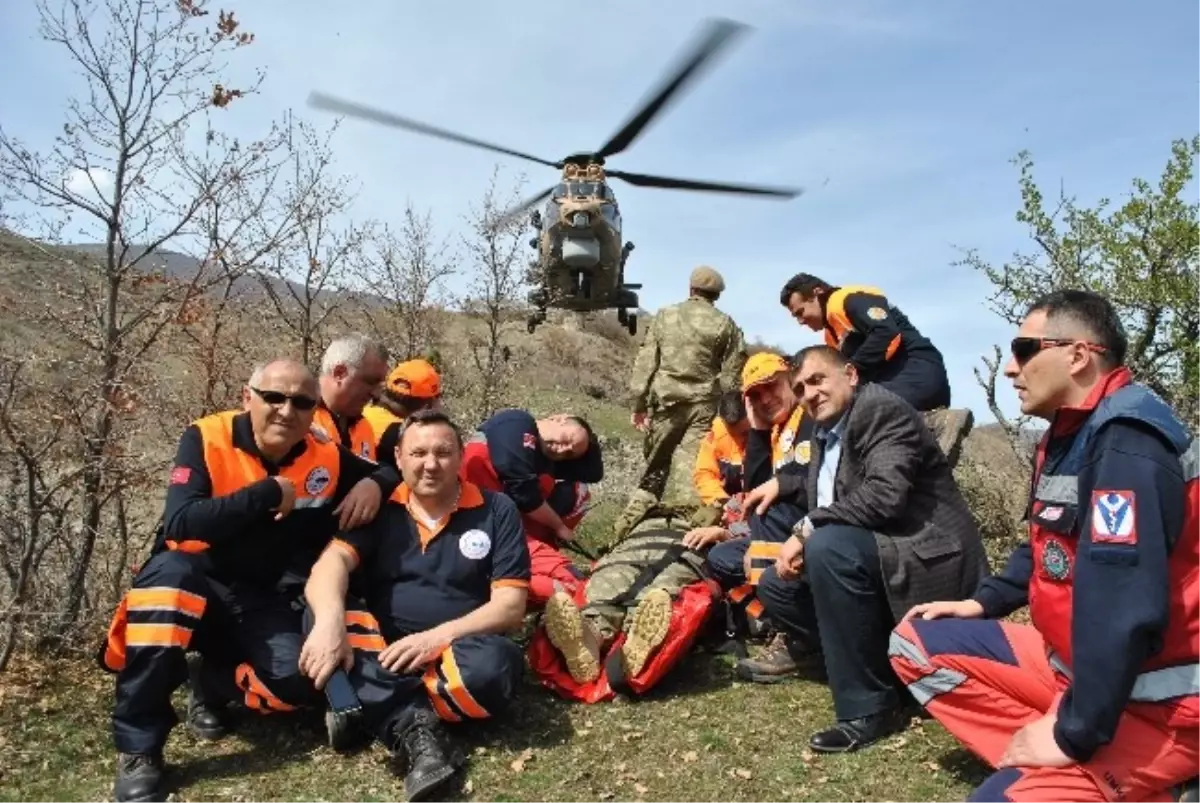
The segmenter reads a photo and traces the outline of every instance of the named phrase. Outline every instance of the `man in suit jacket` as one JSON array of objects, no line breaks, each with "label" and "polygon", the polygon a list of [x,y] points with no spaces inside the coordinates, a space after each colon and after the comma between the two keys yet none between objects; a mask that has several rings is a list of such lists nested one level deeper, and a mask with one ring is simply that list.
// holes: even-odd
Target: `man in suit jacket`
[{"label": "man in suit jacket", "polygon": [[[794,362],[794,386],[816,424],[806,490],[809,512],[783,546],[776,565],[762,575],[757,593],[773,623],[792,637],[784,662],[798,668],[822,652],[834,699],[837,723],[812,735],[810,748],[823,752],[845,752],[861,748],[904,727],[897,687],[887,656],[890,630],[915,603],[944,599],[952,591],[967,597],[989,570],[979,531],[939,446],[918,412],[896,394],[876,384],[859,385],[856,369],[839,351],[826,345],[801,350]],[[777,483],[770,496],[784,498],[801,491],[797,483]],[[765,680],[772,672],[766,666],[758,667]],[[805,641],[802,634],[815,632],[819,637]],[[754,667],[743,667],[739,674],[752,675]]]}]

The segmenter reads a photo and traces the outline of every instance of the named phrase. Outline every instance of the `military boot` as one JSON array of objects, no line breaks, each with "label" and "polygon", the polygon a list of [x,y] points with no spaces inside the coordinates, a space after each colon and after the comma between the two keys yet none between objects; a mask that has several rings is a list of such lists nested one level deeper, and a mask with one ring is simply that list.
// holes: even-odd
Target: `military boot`
[{"label": "military boot", "polygon": [[190,731],[199,738],[206,740],[217,740],[222,738],[228,733],[230,722],[227,709],[228,699],[217,689],[220,685],[213,676],[219,670],[215,667],[206,668],[203,656],[198,653],[190,653],[187,657],[189,688],[187,711],[187,724]]},{"label": "military boot", "polygon": [[163,760],[161,754],[135,754],[119,753],[117,757],[117,768],[114,789],[114,797],[116,801],[166,801],[166,794],[162,791],[163,771]]},{"label": "military boot", "polygon": [[462,762],[462,757],[456,752],[449,755],[445,745],[445,735],[440,721],[435,713],[427,709],[418,709],[410,722],[393,733],[393,741],[390,746],[394,771],[399,775],[403,766],[405,799],[412,801],[427,799],[440,786],[452,777]]},{"label": "military boot", "polygon": [[824,674],[824,660],[821,651],[806,648],[793,642],[783,633],[778,633],[759,657],[739,660],[735,668],[735,673],[743,680],[760,683],[776,683],[801,673],[813,673],[819,675]]},{"label": "military boot", "polygon": [[572,678],[578,683],[586,683],[594,680],[600,675],[600,639],[589,623],[585,621],[571,595],[560,591],[552,595],[545,606],[544,619],[547,635],[551,643],[563,657]]},{"label": "military boot", "polygon": [[630,622],[627,632],[626,639],[621,648],[622,667],[626,678],[634,678],[641,672],[653,651],[659,647],[667,636],[672,616],[672,598],[666,590],[660,588],[649,590],[630,614]]}]

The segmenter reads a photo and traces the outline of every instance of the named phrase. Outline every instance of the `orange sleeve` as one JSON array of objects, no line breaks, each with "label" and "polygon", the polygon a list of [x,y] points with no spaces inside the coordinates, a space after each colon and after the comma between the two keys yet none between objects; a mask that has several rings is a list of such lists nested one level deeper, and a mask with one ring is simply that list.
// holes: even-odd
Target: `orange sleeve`
[{"label": "orange sleeve", "polygon": [[719,465],[714,448],[715,440],[714,435],[711,430],[702,438],[693,473],[693,482],[703,505],[709,506],[728,497],[723,484]]}]

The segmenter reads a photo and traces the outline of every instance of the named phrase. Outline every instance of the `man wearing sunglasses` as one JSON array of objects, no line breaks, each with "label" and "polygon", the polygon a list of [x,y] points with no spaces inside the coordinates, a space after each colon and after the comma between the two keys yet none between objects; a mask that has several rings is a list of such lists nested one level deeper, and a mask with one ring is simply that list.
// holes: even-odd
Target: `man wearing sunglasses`
[{"label": "man wearing sunglasses", "polygon": [[780,302],[798,322],[815,331],[823,331],[826,344],[841,351],[854,365],[860,381],[881,384],[922,412],[950,406],[951,389],[941,353],[878,288],[862,285],[834,286],[811,274],[801,273],[792,277],[781,290]]},{"label": "man wearing sunglasses", "polygon": [[284,358],[255,370],[243,392],[243,410],[217,413],[194,421],[181,437],[169,479],[163,517],[152,554],[138,572],[115,615],[101,657],[101,666],[117,675],[113,730],[118,756],[115,795],[118,800],[151,799],[162,792],[163,748],[176,719],[170,695],[190,675],[185,653],[190,650],[203,656],[203,668],[193,665],[187,723],[197,735],[209,739],[222,737],[227,725],[216,704],[242,697],[247,707],[263,712],[284,711],[321,699],[297,667],[301,645],[301,611],[295,604],[313,563],[336,532],[360,527],[374,516],[373,508],[353,505],[353,490],[367,482],[377,495],[391,494],[396,486],[380,476],[380,468],[310,431],[318,396],[318,384],[304,365]]},{"label": "man wearing sunglasses", "polygon": [[[892,635],[892,665],[919,701],[966,746],[998,770],[983,783],[972,799],[1045,800],[1161,800],[1189,779],[1194,800],[1198,749],[1200,630],[1197,587],[1197,443],[1167,404],[1133,377],[1123,363],[1128,342],[1116,312],[1105,298],[1090,292],[1067,290],[1050,293],[1032,304],[1013,343],[1005,373],[1014,383],[1023,413],[1046,419],[1050,425],[1038,446],[1028,514],[1029,537],[1010,558],[1002,574],[984,581],[969,599],[914,606]],[[1031,626],[998,621],[1028,604]]]}]

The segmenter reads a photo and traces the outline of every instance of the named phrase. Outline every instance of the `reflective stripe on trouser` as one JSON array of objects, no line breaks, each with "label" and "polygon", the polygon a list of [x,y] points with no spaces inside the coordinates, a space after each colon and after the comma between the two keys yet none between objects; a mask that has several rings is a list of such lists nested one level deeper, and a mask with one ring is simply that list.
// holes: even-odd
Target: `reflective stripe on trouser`
[{"label": "reflective stripe on trouser", "polygon": [[[893,669],[918,701],[963,744],[994,767],[1018,729],[1058,708],[1067,680],[1051,668],[1042,636],[1032,627],[989,620],[915,619],[900,623],[890,636],[889,655]],[[1088,762],[1057,769],[1001,770],[984,782],[972,799],[999,799],[993,795],[1002,794],[1011,800],[1137,800],[1166,799],[1165,790],[1195,775],[1200,745],[1195,727],[1168,727],[1169,707],[1141,704],[1125,710],[1112,742],[1096,752]]]},{"label": "reflective stripe on trouser", "polygon": [[378,651],[365,646],[354,649],[355,664],[348,677],[361,703],[368,725],[383,742],[388,743],[394,728],[403,726],[415,707],[430,707],[445,721],[458,722],[468,719],[486,719],[502,713],[516,696],[524,666],[524,656],[515,642],[500,635],[475,635],[455,640],[422,674],[397,675],[387,671],[378,662]]},{"label": "reflective stripe on trouser", "polygon": [[116,674],[115,703],[112,716],[113,737],[117,751],[129,753],[152,753],[161,749],[178,718],[171,701],[172,692],[187,680],[185,652],[193,643],[210,609],[211,592],[202,570],[207,560],[199,556],[165,551],[144,563],[113,617],[101,658],[101,666]]},{"label": "reflective stripe on trouser", "polygon": [[756,620],[761,619],[765,611],[762,604],[755,595],[755,584],[747,583],[730,589],[727,593],[727,597],[730,602],[743,608],[747,616]]}]

